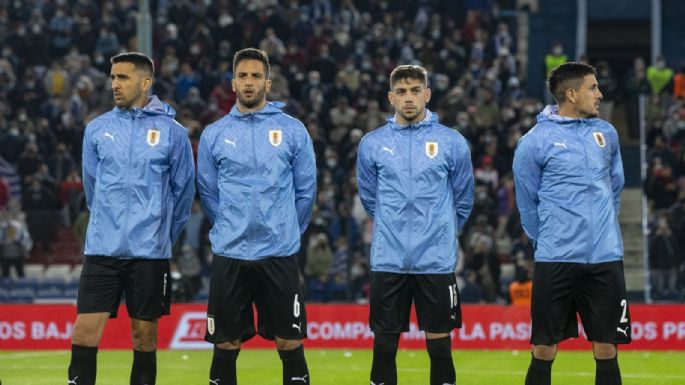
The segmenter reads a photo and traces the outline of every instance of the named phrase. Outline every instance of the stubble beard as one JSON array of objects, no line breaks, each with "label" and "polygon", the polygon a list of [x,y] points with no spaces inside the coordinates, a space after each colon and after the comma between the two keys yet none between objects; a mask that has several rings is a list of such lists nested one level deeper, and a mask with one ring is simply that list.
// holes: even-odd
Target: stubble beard
[{"label": "stubble beard", "polygon": [[256,107],[264,101],[266,92],[265,88],[260,88],[256,93],[253,99],[249,100],[244,96],[243,92],[237,92],[238,99],[240,103],[244,108],[251,109]]}]

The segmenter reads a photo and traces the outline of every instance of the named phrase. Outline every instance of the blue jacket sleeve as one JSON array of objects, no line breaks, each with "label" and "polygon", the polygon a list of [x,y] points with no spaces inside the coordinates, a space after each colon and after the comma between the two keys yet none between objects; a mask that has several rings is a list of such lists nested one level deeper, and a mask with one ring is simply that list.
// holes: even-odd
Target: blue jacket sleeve
[{"label": "blue jacket sleeve", "polygon": [[618,216],[620,209],[620,200],[625,181],[621,154],[618,139],[618,135],[614,133],[616,135],[615,148],[612,154],[610,174],[613,196],[613,202],[616,215]]},{"label": "blue jacket sleeve", "polygon": [[301,234],[305,232],[310,220],[316,195],[316,164],[312,141],[305,129],[304,139],[301,141],[300,146],[292,162],[293,181],[295,197],[295,205]]},{"label": "blue jacket sleeve", "polygon": [[456,208],[457,220],[457,229],[460,233],[467,220],[473,207],[474,189],[473,167],[472,167],[470,151],[464,140],[453,147],[453,160],[454,162],[450,177],[450,182],[453,193],[454,204]]},{"label": "blue jacket sleeve", "polygon": [[92,126],[87,126],[84,133],[82,149],[82,178],[86,201],[88,208],[91,208],[98,164],[98,159],[96,151],[95,152],[96,147],[92,140]]},{"label": "blue jacket sleeve", "polygon": [[377,173],[370,155],[371,150],[369,147],[368,141],[363,138],[359,145],[357,157],[357,180],[359,196],[362,203],[365,209],[372,218],[374,218],[376,206],[377,182]]},{"label": "blue jacket sleeve", "polygon": [[190,216],[191,207],[195,193],[195,170],[191,145],[186,130],[179,127],[173,127],[175,140],[173,144],[172,155],[170,169],[170,185],[173,198],[173,219],[171,227],[171,241],[173,245],[180,235],[186,223]]},{"label": "blue jacket sleeve", "polygon": [[533,139],[531,136],[522,138],[519,142],[514,154],[513,168],[515,187],[517,205],[520,213],[522,226],[529,238],[533,240],[537,240],[539,232],[538,201],[538,193],[542,171],[541,167],[536,158],[537,150]]},{"label": "blue jacket sleeve", "polygon": [[208,136],[208,130],[206,129],[201,136],[198,152],[197,179],[199,195],[203,206],[211,223],[214,224],[218,214],[219,206],[218,169],[218,165],[213,156]]}]

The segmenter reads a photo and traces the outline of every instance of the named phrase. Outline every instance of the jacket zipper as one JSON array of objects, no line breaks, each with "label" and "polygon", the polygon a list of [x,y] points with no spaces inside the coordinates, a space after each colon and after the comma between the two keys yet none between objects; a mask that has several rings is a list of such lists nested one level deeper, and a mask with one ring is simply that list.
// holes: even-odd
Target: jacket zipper
[{"label": "jacket zipper", "polygon": [[[129,147],[128,160],[128,165],[129,169],[132,169],[132,149],[134,142],[135,128],[134,130],[135,122],[135,117],[133,111],[129,111],[131,116],[131,122],[129,126],[129,131],[130,133],[128,147]],[[129,172],[126,177],[127,181],[126,209],[125,225],[124,228],[127,235],[129,233],[128,229],[129,215],[130,211],[131,191],[131,173]],[[126,235],[125,237],[123,242],[125,246],[124,250],[128,251],[129,247],[128,242],[130,241]],[[134,256],[130,255],[132,257]]]},{"label": "jacket zipper", "polygon": [[[250,236],[247,241],[248,247],[248,259],[252,259],[253,253],[254,252],[253,247],[254,246],[249,240],[254,240],[254,228],[253,223],[255,223],[255,199],[256,195],[254,189],[254,184],[251,184],[251,189],[250,222],[248,226],[248,232]],[[254,115],[248,115],[248,121],[250,128],[252,140],[251,144],[252,148],[253,167],[255,167],[255,172],[259,169],[257,165],[257,160],[255,146],[255,138]]]},{"label": "jacket zipper", "polygon": [[405,267],[408,273],[413,269],[412,253],[413,254],[412,246],[412,242],[414,211],[414,197],[413,186],[414,182],[413,178],[412,155],[413,133],[413,126],[409,124],[408,128],[410,136],[409,145],[409,175],[410,179],[409,188],[409,196],[411,204],[411,208],[409,220],[409,224],[408,245],[407,250],[409,254],[404,257],[408,259],[406,260]]},{"label": "jacket zipper", "polygon": [[[579,134],[580,129],[585,129],[582,119],[579,124],[580,125],[579,130],[576,130],[576,134],[581,144],[584,151],[585,161],[585,174],[587,186],[586,189],[587,189],[586,200],[590,196],[589,191],[592,185],[591,172],[588,162],[588,155],[587,148],[580,133]],[[592,242],[592,238],[594,230],[594,223],[593,219],[592,210],[590,210],[590,215],[588,215],[588,224],[587,247],[586,263],[590,263],[592,256],[592,252],[591,248]],[[589,205],[593,205],[593,201],[594,200],[590,199]]]}]

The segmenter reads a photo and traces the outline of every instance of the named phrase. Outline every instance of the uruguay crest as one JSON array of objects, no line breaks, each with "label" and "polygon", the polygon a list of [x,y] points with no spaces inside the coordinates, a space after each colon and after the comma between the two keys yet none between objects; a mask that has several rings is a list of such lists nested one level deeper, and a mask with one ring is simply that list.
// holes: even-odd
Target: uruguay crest
[{"label": "uruguay crest", "polygon": [[282,132],[281,130],[277,130],[273,129],[275,130],[269,130],[269,143],[276,147],[280,145],[282,141]]},{"label": "uruguay crest", "polygon": [[606,142],[604,137],[602,133],[600,132],[593,132],[593,136],[597,144],[602,148],[606,146]]},{"label": "uruguay crest", "polygon": [[155,146],[159,143],[160,137],[160,131],[158,130],[153,129],[149,129],[147,133],[147,143],[151,146]]},{"label": "uruguay crest", "polygon": [[425,151],[426,155],[430,158],[434,158],[437,156],[438,152],[438,142],[426,142],[425,147]]}]

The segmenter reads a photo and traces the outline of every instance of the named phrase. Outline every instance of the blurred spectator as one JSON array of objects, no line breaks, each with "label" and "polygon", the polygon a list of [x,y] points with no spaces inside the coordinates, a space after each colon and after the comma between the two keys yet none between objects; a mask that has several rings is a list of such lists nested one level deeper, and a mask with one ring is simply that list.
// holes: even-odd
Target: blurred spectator
[{"label": "blurred spectator", "polygon": [[39,179],[32,176],[28,180],[26,187],[23,192],[22,202],[26,215],[26,220],[31,237],[36,243],[40,243],[44,252],[51,251],[51,242],[54,236],[56,228],[55,211],[58,207],[57,199],[52,189],[50,188]]},{"label": "blurred spectator", "polygon": [[480,303],[484,302],[484,293],[482,287],[478,283],[478,274],[472,270],[468,269],[463,271],[464,279],[464,286],[459,289],[460,295],[460,299],[462,303]]},{"label": "blurred spectator", "polygon": [[530,273],[527,269],[517,269],[515,279],[509,286],[509,293],[511,304],[515,306],[530,306],[532,298],[532,281]]},{"label": "blurred spectator", "polygon": [[72,170],[76,168],[76,164],[75,162],[69,153],[65,144],[60,142],[56,147],[53,155],[49,157],[47,162],[50,172],[50,176],[54,179],[56,183],[61,183]]},{"label": "blurred spectator", "polygon": [[188,109],[193,117],[199,116],[206,108],[206,102],[202,99],[200,95],[200,91],[198,87],[193,86],[189,89],[187,97],[181,104],[181,108]]},{"label": "blurred spectator", "polygon": [[14,268],[18,277],[24,277],[24,262],[32,247],[32,240],[22,215],[12,215],[4,209],[0,211],[0,259],[2,267],[2,277],[9,277],[12,266]]},{"label": "blurred spectator", "polygon": [[657,299],[670,299],[675,300],[680,299],[677,286],[679,269],[685,260],[680,252],[679,244],[673,234],[668,221],[668,215],[662,214],[657,218],[655,232],[649,244],[651,274],[652,278],[653,296]]},{"label": "blurred spectator", "polygon": [[[564,52],[563,45],[558,41],[553,43],[550,51],[545,57],[544,61],[545,77],[543,78],[547,79],[550,75],[551,71],[560,65],[568,61],[568,56]],[[554,104],[552,96],[547,90],[545,85],[545,101],[547,105]]]},{"label": "blurred spectator", "polygon": [[685,64],[682,64],[678,72],[674,75],[673,82],[673,98],[681,100],[685,100]]},{"label": "blurred spectator", "polygon": [[304,271],[305,276],[307,277],[309,298],[316,301],[327,301],[327,289],[332,263],[333,257],[328,238],[324,233],[320,233],[310,239],[307,249],[307,259]]},{"label": "blurred spectator", "polygon": [[614,105],[617,96],[616,81],[614,78],[609,65],[606,61],[601,61],[596,65],[598,86],[603,96],[599,109],[599,114],[602,119],[611,122],[613,113]]},{"label": "blurred spectator", "polygon": [[640,95],[649,93],[650,89],[649,81],[647,80],[644,60],[640,57],[635,57],[633,66],[626,74],[624,85],[626,98],[625,102],[628,131],[631,137],[635,138],[638,137],[640,120],[639,111],[639,99]]},{"label": "blurred spectator", "polygon": [[647,79],[649,82],[651,90],[653,94],[658,94],[662,92],[666,87],[673,77],[673,70],[667,67],[666,68],[665,59],[661,55],[656,58],[655,63],[647,68]]},{"label": "blurred spectator", "polygon": [[646,191],[646,195],[652,202],[655,210],[660,210],[670,208],[675,202],[678,195],[678,185],[673,177],[672,166],[668,163],[663,163],[660,158],[655,158],[652,162],[651,172],[647,180]]}]

